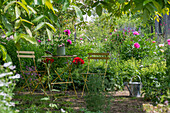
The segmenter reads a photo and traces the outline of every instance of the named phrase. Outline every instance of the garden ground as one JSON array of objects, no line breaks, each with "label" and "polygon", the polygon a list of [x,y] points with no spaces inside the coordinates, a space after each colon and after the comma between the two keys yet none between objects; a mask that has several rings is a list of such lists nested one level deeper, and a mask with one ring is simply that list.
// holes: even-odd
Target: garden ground
[{"label": "garden ground", "polygon": [[[41,94],[36,93],[32,95],[26,93],[29,93],[27,92],[23,93],[22,92],[22,96],[20,95],[15,95],[14,99],[12,100],[17,101],[18,101],[18,104],[16,104],[17,109],[19,109],[21,113],[22,112],[28,111],[31,112],[35,112],[33,111],[40,112],[51,111],[55,113],[60,113],[61,109],[63,109],[69,112],[70,113],[85,113],[86,110],[87,112],[86,105],[84,98],[81,98],[81,92],[78,92],[78,97],[80,98],[75,98],[74,96],[68,97],[64,97],[58,98],[54,101],[53,102],[54,105],[49,106],[52,101],[48,100],[42,99],[44,96],[41,92]],[[129,93],[127,89],[124,89],[124,91],[109,92],[110,97],[111,95],[110,106],[110,111],[109,109],[108,113],[141,113],[152,112],[151,110],[155,109],[155,111],[156,111],[160,110],[160,106],[165,107],[164,105],[156,106],[154,107],[152,106],[150,101],[146,101],[142,98],[144,97],[139,98],[133,97],[129,97]],[[69,96],[70,95],[74,95],[74,92],[70,91],[68,91]],[[169,108],[166,108],[168,109],[163,111],[168,112],[170,112],[168,110]],[[59,93],[55,93],[55,95],[60,95]]]}]

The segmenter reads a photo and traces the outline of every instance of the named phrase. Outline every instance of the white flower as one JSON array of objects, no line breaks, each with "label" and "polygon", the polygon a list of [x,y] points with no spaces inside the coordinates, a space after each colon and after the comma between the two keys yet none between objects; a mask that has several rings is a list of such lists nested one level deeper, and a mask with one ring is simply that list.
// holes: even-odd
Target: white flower
[{"label": "white flower", "polygon": [[164,52],[164,50],[162,49],[159,50],[162,52]]},{"label": "white flower", "polygon": [[15,66],[9,66],[10,69],[13,70],[17,67]]},{"label": "white flower", "polygon": [[80,43],[84,43],[84,41],[80,41]]},{"label": "white flower", "polygon": [[1,78],[7,75],[12,75],[13,73],[14,72],[10,72],[8,73],[4,73],[0,74],[0,78]]},{"label": "white flower", "polygon": [[61,108],[61,112],[63,113],[67,112]]},{"label": "white flower", "polygon": [[143,67],[143,65],[138,66],[141,67]]},{"label": "white flower", "polygon": [[159,47],[163,47],[165,45],[163,44],[159,44]]},{"label": "white flower", "polygon": [[20,78],[20,74],[16,74],[15,76],[10,76],[9,79],[13,79]]},{"label": "white flower", "polygon": [[152,52],[155,54],[156,54],[156,52]]},{"label": "white flower", "polygon": [[7,62],[9,63],[4,63],[4,65],[2,66],[6,67],[10,66],[12,63],[13,62]]}]

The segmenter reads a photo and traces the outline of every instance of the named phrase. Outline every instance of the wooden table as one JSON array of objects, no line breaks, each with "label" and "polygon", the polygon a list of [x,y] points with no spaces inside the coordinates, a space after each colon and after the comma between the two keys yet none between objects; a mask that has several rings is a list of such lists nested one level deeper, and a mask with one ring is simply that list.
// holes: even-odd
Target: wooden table
[{"label": "wooden table", "polygon": [[[45,59],[50,58],[66,58],[67,62],[67,67],[59,74],[55,68],[54,71],[55,72],[57,76],[53,81],[52,79],[52,83],[50,80],[50,86],[54,85],[55,84],[66,84],[66,91],[67,89],[67,84],[71,83],[72,84],[73,84],[74,91],[77,97],[77,94],[73,80],[71,72],[72,66],[72,59],[71,62],[67,59],[76,57],[76,55],[65,55],[61,56],[57,55],[51,55],[49,56],[43,56],[41,57]],[[61,76],[64,72],[67,72],[65,71],[69,71],[69,74],[66,82],[64,82]],[[51,66],[50,66],[48,70],[47,68],[48,74],[50,74]],[[61,82],[54,82],[59,78]],[[49,63],[52,64],[52,63],[53,62]],[[71,80],[72,81],[69,80],[70,78]],[[48,87],[47,85],[46,88]]]}]

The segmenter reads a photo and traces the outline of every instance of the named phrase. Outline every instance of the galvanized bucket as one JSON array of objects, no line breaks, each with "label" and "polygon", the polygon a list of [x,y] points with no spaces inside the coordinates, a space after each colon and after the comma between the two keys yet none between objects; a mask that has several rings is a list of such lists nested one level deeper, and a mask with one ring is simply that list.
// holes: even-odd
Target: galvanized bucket
[{"label": "galvanized bucket", "polygon": [[65,46],[61,46],[63,47],[58,47],[57,50],[57,55],[62,55],[60,56],[65,55]]},{"label": "galvanized bucket", "polygon": [[141,97],[141,92],[142,84],[140,76],[137,75],[138,79],[139,77],[140,82],[132,82],[133,78],[137,76],[133,76],[130,81],[129,84],[131,96],[136,97]]}]

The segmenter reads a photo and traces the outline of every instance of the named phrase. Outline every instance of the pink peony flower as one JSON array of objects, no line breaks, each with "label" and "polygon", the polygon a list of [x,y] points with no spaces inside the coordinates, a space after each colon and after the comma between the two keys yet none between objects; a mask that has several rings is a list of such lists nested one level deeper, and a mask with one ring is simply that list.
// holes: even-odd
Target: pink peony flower
[{"label": "pink peony flower", "polygon": [[80,40],[83,40],[83,38],[80,38]]},{"label": "pink peony flower", "polygon": [[104,40],[107,41],[107,39]]},{"label": "pink peony flower", "polygon": [[170,45],[170,42],[168,42],[168,45]]},{"label": "pink peony flower", "polygon": [[41,43],[41,40],[38,40],[39,43]]},{"label": "pink peony flower", "polygon": [[138,35],[140,34],[136,31],[134,31],[133,33],[134,35]]},{"label": "pink peony flower", "polygon": [[72,44],[72,41],[69,39],[66,41],[70,44]]},{"label": "pink peony flower", "polygon": [[152,43],[156,43],[156,41],[152,41]]},{"label": "pink peony flower", "polygon": [[168,39],[167,42],[170,42],[170,39]]},{"label": "pink peony flower", "polygon": [[139,48],[141,46],[137,43],[135,43],[134,46],[135,48]]},{"label": "pink peony flower", "polygon": [[67,29],[63,31],[67,34],[66,35],[70,36],[71,32],[69,29]]}]

